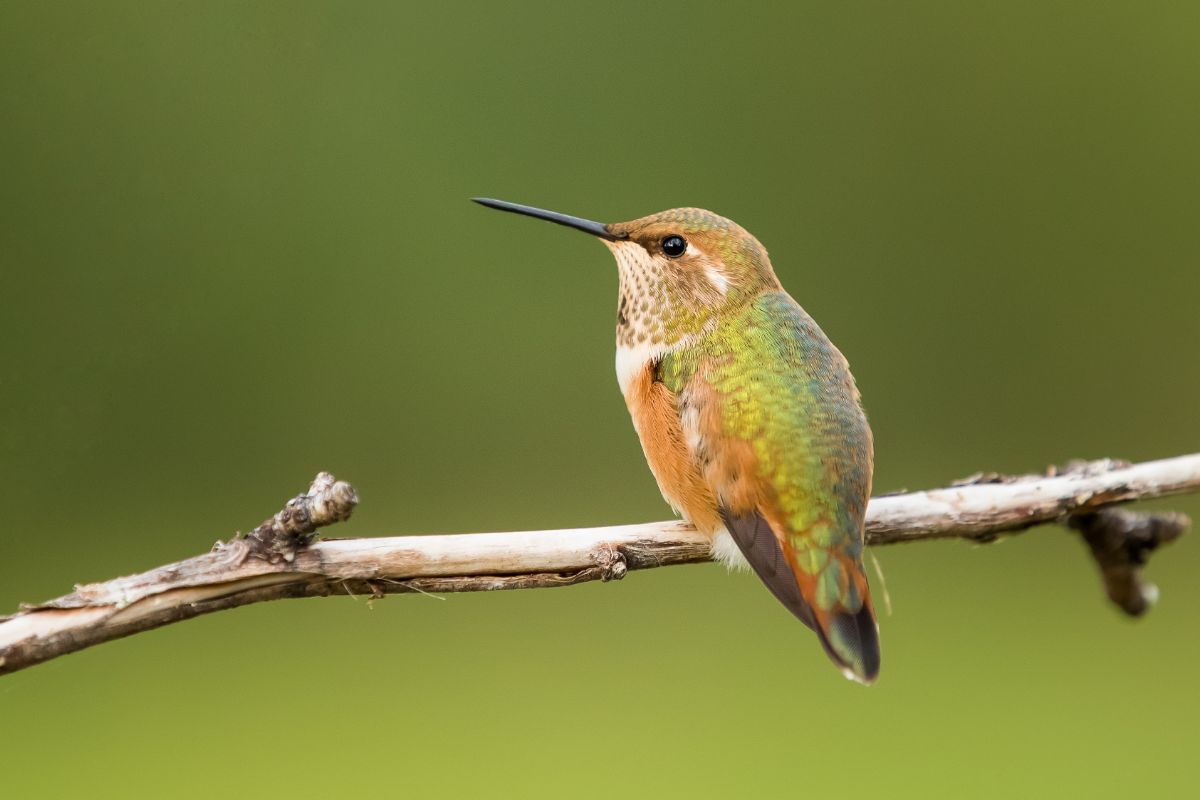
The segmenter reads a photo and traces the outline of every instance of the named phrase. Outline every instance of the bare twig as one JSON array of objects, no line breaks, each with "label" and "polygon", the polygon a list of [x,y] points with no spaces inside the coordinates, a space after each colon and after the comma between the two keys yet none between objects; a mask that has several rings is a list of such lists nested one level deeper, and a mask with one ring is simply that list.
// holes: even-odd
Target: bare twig
[{"label": "bare twig", "polygon": [[[454,592],[562,586],[623,577],[628,570],[707,561],[710,557],[708,540],[688,525],[672,522],[554,531],[414,536],[311,541],[317,528],[348,518],[357,500],[352,486],[321,472],[308,491],[242,539],[218,545],[209,553],[136,575],[77,587],[73,593],[0,619],[0,674],[15,671],[92,645],[214,611],[273,599],[351,594]],[[870,546],[951,537],[983,542],[1044,523],[1070,521],[1083,532],[1101,569],[1109,596],[1129,614],[1142,614],[1152,594],[1140,581],[1138,570],[1153,547],[1179,537],[1188,523],[1182,515],[1138,515],[1101,509],[1123,502],[1200,491],[1200,453],[1136,465],[1108,460],[1076,463],[1038,475],[1013,477],[978,475],[947,488],[873,498],[867,513],[867,541]]]}]

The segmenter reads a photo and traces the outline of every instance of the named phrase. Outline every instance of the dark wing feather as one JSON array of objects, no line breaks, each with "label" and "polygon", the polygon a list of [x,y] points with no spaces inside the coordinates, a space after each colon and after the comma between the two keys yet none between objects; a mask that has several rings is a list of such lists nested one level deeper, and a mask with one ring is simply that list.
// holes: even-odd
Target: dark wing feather
[{"label": "dark wing feather", "polygon": [[722,508],[721,513],[728,531],[755,572],[776,598],[780,602],[809,628],[819,630],[811,606],[804,600],[794,574],[787,561],[777,537],[765,519],[758,512],[736,516]]},{"label": "dark wing feather", "polygon": [[752,568],[776,598],[803,623],[816,632],[827,655],[842,668],[846,676],[865,683],[872,683],[878,675],[880,664],[880,650],[877,626],[870,605],[865,602],[855,613],[841,609],[819,615],[804,598],[795,573],[790,566],[779,539],[763,516],[758,513],[735,515],[722,508],[721,513],[727,529]]}]

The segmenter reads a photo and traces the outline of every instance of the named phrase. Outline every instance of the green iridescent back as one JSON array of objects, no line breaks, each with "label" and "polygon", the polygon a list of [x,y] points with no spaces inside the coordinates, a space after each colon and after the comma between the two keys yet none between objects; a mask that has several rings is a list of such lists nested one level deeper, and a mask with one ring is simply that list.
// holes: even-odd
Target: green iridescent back
[{"label": "green iridescent back", "polygon": [[862,548],[861,525],[870,491],[872,467],[871,433],[844,358],[805,311],[783,291],[762,294],[721,320],[693,345],[670,355],[661,366],[664,382],[678,393],[697,372],[717,391],[724,436],[750,443],[755,452],[759,479],[768,483],[795,550],[799,569],[818,578],[817,603],[828,608],[838,602],[848,611],[858,611],[863,600],[840,573],[844,567],[828,558],[831,550],[860,561]]}]

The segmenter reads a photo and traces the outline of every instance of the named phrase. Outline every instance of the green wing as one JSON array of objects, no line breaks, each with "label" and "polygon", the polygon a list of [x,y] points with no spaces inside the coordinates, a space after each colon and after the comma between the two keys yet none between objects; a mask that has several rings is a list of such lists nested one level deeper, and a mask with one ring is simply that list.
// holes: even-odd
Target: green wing
[{"label": "green wing", "polygon": [[[723,508],[726,525],[759,576],[793,613],[817,631],[829,655],[848,672],[863,681],[873,680],[879,664],[877,631],[861,565],[862,527],[870,491],[873,453],[870,430],[845,360],[816,324],[785,292],[774,292],[761,296],[707,334],[701,348],[703,366],[698,370],[714,392],[720,411],[723,438],[747,443],[753,449],[755,478],[763,483],[763,504],[753,509]],[[771,538],[763,535],[767,518],[774,521]]]},{"label": "green wing", "polygon": [[784,292],[764,294],[712,332],[707,339],[708,381],[720,397],[724,434],[753,444],[760,476],[774,491],[776,502],[791,531],[806,531],[817,545],[842,548],[855,558],[861,556],[861,526],[870,490],[872,462],[872,437],[845,359],[803,309]]}]

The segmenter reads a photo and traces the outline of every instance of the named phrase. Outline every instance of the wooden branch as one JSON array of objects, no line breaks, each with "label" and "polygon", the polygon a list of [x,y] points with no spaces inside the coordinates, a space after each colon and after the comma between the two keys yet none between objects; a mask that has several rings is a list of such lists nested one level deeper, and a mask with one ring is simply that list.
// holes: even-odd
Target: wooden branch
[{"label": "wooden branch", "polygon": [[[667,522],[571,530],[394,537],[312,541],[316,529],[348,518],[357,501],[353,487],[321,472],[307,491],[242,539],[217,544],[212,552],[136,575],[77,587],[73,593],[0,619],[0,674],[12,672],[89,646],[214,611],[268,600],[329,595],[450,592],[566,586],[589,581],[619,579],[631,570],[710,560],[708,540],[685,523]],[[1150,550],[1181,535],[1189,521],[1179,514],[1144,515],[1103,509],[1116,503],[1200,491],[1200,453],[1135,465],[1109,460],[1076,463],[1038,475],[1010,477],[984,473],[941,489],[872,498],[867,515],[867,543],[871,546],[945,538],[985,542],[1047,522],[1069,522],[1083,532],[1102,573],[1109,596],[1130,614],[1141,614],[1153,600],[1153,587],[1142,584],[1139,571]]]}]

